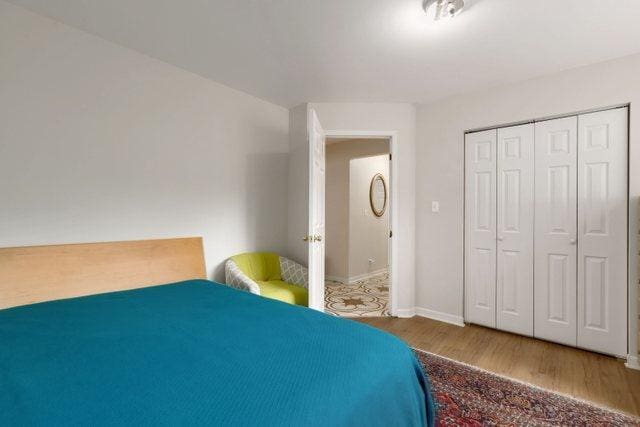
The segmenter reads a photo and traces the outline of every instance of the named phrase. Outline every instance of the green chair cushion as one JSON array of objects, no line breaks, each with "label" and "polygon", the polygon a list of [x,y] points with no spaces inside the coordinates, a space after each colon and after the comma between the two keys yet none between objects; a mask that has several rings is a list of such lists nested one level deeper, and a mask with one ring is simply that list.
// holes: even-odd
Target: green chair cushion
[{"label": "green chair cushion", "polygon": [[308,306],[308,293],[307,289],[279,280],[273,280],[269,281],[258,281],[260,288],[261,295],[265,297],[278,300],[292,304],[304,306]]},{"label": "green chair cushion", "polygon": [[253,280],[257,282],[264,281],[281,281],[280,258],[278,254],[266,252],[255,252],[242,254],[231,257],[241,271]]},{"label": "green chair cushion", "polygon": [[260,286],[260,294],[265,297],[297,305],[308,306],[308,290],[281,280],[280,258],[278,254],[266,252],[258,252],[241,254],[231,257],[241,271]]}]

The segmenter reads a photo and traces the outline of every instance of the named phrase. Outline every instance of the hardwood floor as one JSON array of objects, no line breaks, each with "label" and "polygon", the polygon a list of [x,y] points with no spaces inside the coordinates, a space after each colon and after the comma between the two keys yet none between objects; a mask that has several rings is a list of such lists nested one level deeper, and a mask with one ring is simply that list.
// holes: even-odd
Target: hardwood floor
[{"label": "hardwood floor", "polygon": [[589,401],[640,417],[640,371],[627,369],[622,360],[556,344],[468,324],[464,328],[420,317],[405,319],[387,317],[383,318],[363,318],[359,321],[387,331],[400,337],[413,347],[473,365],[486,370],[547,389]]}]

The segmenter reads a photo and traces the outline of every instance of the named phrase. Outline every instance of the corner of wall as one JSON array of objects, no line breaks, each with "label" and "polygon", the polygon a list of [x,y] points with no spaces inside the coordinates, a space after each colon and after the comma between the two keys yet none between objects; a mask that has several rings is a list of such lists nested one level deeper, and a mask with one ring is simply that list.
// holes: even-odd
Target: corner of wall
[{"label": "corner of wall", "polygon": [[295,261],[306,266],[308,262],[308,246],[302,241],[302,237],[307,233],[308,223],[308,155],[307,132],[307,116],[309,104],[303,103],[289,110],[289,150],[287,196],[287,229],[286,256]]}]

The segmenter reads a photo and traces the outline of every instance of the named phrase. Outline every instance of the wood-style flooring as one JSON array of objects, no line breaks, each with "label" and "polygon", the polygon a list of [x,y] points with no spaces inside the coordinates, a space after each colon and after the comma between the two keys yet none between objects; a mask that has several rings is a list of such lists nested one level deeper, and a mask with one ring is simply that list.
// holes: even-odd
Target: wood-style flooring
[{"label": "wood-style flooring", "polygon": [[377,318],[363,318],[358,320],[396,335],[406,341],[410,346],[466,363],[508,377],[634,415],[640,416],[640,371],[626,368],[622,360],[582,350],[473,325],[460,327],[420,317],[406,319],[383,317]]}]

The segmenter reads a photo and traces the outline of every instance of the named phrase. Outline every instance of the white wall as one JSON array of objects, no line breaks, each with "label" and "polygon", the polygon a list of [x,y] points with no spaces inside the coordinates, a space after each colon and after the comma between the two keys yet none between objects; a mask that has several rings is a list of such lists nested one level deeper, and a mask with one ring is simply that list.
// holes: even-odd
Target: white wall
[{"label": "white wall", "polygon": [[[349,222],[350,186],[349,182],[350,170],[350,160],[359,157],[365,157],[383,153],[389,153],[389,142],[384,139],[337,139],[326,145],[326,219],[325,274],[334,280],[349,281]],[[386,247],[389,242],[384,242]]]},{"label": "white wall", "polygon": [[288,111],[156,60],[0,1],[0,247],[42,244],[197,236],[204,236],[208,272],[222,280],[220,265],[226,257],[247,250],[285,249],[288,151]]},{"label": "white wall", "polygon": [[413,312],[415,291],[415,171],[415,151],[416,111],[412,104],[392,103],[311,103],[310,107],[315,109],[325,130],[395,131],[397,135],[397,146],[395,147],[398,165],[398,170],[391,170],[393,184],[397,191],[392,193],[398,203],[398,229],[394,230],[393,245],[397,245],[398,268],[396,285],[398,293],[397,303],[398,315],[404,316]]},{"label": "white wall", "polygon": [[307,137],[308,104],[303,104],[290,110],[289,117],[289,157],[287,191],[287,231],[286,256],[304,265],[308,265],[308,244],[302,239],[309,234],[309,145]]},{"label": "white wall", "polygon": [[350,161],[350,170],[349,179],[350,183],[349,210],[349,281],[353,282],[373,273],[378,273],[388,268],[389,221],[388,208],[380,218],[373,213],[370,202],[370,185],[373,177],[377,174],[382,174],[386,182],[389,183],[389,156],[385,155],[354,159]]},{"label": "white wall", "polygon": [[[637,254],[637,205],[640,194],[640,107],[640,55],[562,72],[521,83],[448,99],[431,105],[419,107],[417,117],[417,198],[416,202],[417,222],[417,277],[416,306],[455,317],[463,316],[463,134],[466,130],[626,103],[631,103],[630,118],[630,237],[630,253]],[[629,270],[631,287],[630,330],[630,350],[637,349],[637,267],[634,255]],[[430,213],[430,205],[433,200],[440,200],[441,210],[439,214]]]}]

